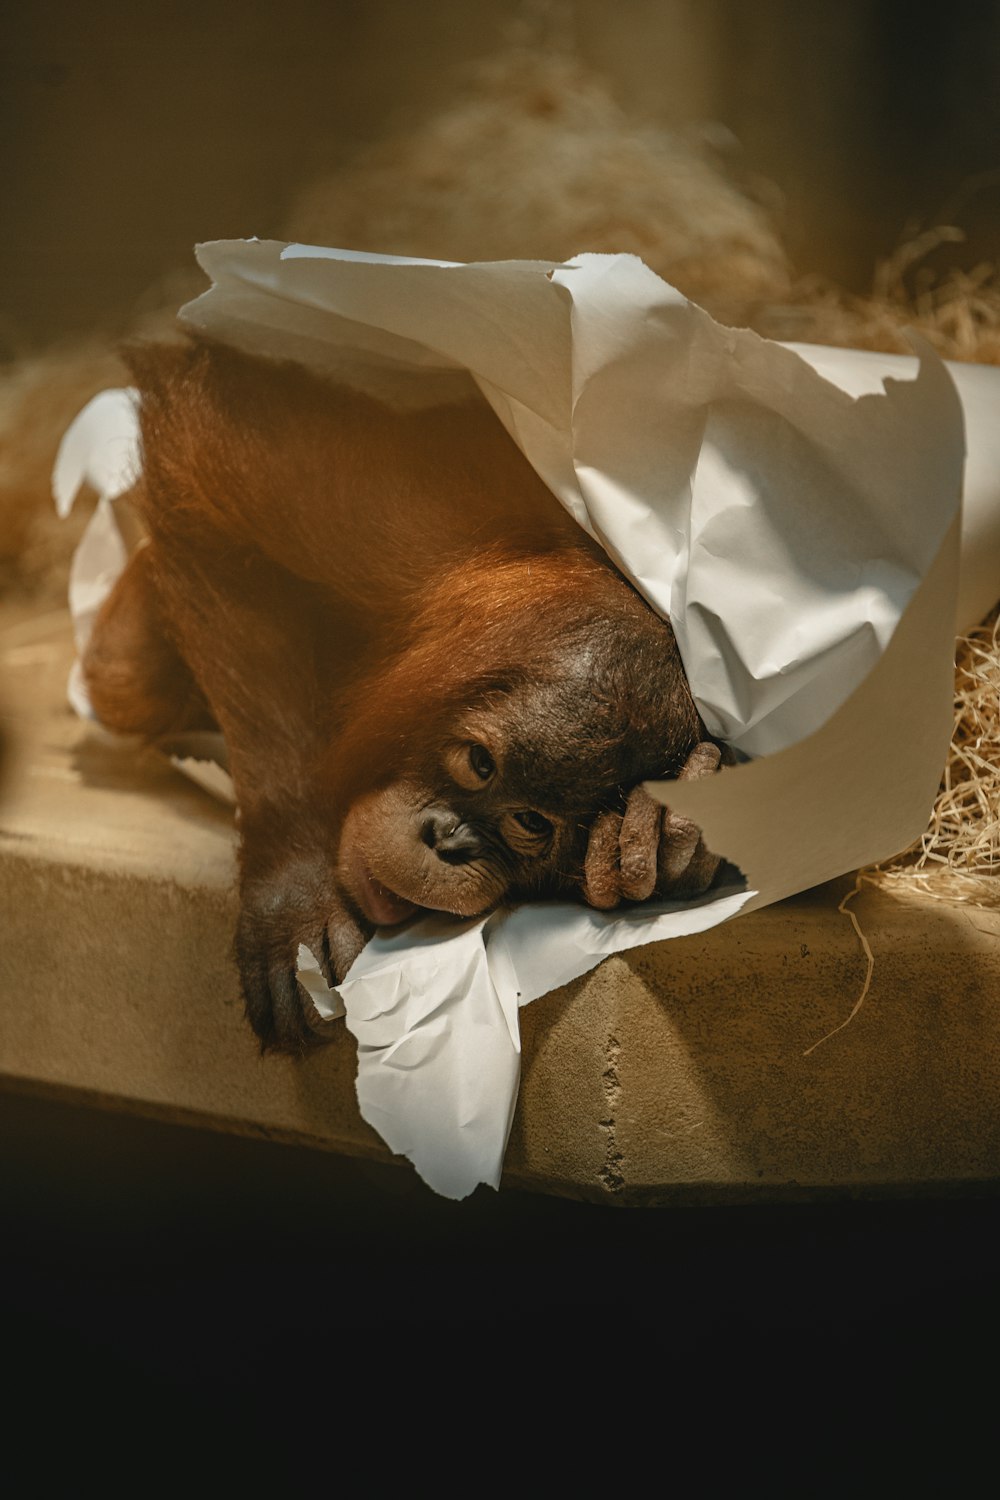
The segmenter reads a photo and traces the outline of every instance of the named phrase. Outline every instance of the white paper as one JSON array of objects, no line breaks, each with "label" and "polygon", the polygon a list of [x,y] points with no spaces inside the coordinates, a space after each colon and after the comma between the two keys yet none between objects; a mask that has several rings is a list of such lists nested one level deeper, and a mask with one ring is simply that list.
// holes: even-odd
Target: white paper
[{"label": "white paper", "polygon": [[[140,467],[138,418],[133,390],[105,390],[90,401],[66,431],[57,454],[52,484],[57,511],[61,517],[67,517],[80,490],[87,486],[95,491],[99,499],[74,555],[70,572],[69,601],[78,653],[83,654],[95,617],[126,563],[129,549],[116,515],[115,503],[133,486]],[[77,666],[70,681],[69,696],[75,709],[89,718],[93,716]]]},{"label": "white paper", "polygon": [[[1000,599],[1000,370],[996,366],[949,362],[946,366],[958,392],[966,428],[967,450],[963,488],[961,559],[955,631],[959,635],[975,627]],[[819,373],[853,396],[879,393],[884,378],[912,380],[918,362],[912,357],[804,344],[788,344]]]},{"label": "white paper", "polygon": [[346,1007],[347,1025],[359,1043],[358,1095],[362,1113],[393,1150],[409,1157],[426,1183],[444,1196],[463,1198],[481,1182],[498,1188],[519,1079],[518,1008],[592,969],[608,955],[653,941],[702,931],[740,912],[753,894],[736,881],[693,903],[656,903],[603,914],[571,903],[534,903],[467,923],[432,915],[403,929],[379,932],[360,955],[338,990]]},{"label": "white paper", "polygon": [[346,1013],[344,1004],[338,990],[329,986],[322,972],[318,959],[305,944],[299,944],[297,952],[297,979],[309,996],[321,1021],[330,1021],[342,1018]]},{"label": "white paper", "polygon": [[[439,1192],[462,1198],[482,1180],[497,1185],[518,1086],[517,1007],[593,967],[609,952],[697,930],[895,851],[923,829],[950,733],[963,413],[948,373],[928,351],[882,393],[878,356],[826,350],[800,353],[718,325],[631,257],[584,256],[562,268],[529,262],[458,267],[256,241],[203,246],[199,257],[217,284],[182,313],[187,322],[249,351],[295,359],[362,385],[448,394],[479,388],[548,485],[657,608],[671,614],[693,693],[709,726],[758,759],[700,783],[664,784],[659,793],[701,823],[711,844],[743,869],[750,888],[735,878],[696,903],[645,905],[607,914],[573,906],[536,904],[470,924],[435,916],[375,936],[338,990],[359,1045],[358,1093],[363,1115]],[[1000,576],[997,491],[988,481],[1000,371],[983,371],[983,381],[966,383],[971,472],[985,476],[976,536],[993,536],[993,554],[976,560],[976,599]],[[315,1005],[323,999],[322,975],[307,959],[302,973]]]},{"label": "white paper", "polygon": [[870,671],[942,539],[960,487],[960,411],[941,362],[928,354],[915,381],[893,382],[886,394],[856,401],[819,376],[795,353],[745,330],[724,329],[632,256],[585,255],[562,267],[526,262],[468,265],[346,257],[343,252],[257,241],[202,246],[198,257],[217,285],[181,312],[188,324],[241,346],[330,368],[332,347],[341,363],[351,350],[411,371],[467,369],[541,477],[661,614],[670,616],[695,700],[710,731],[750,755],[770,753],[817,729]]},{"label": "white paper", "polygon": [[[80,664],[98,612],[112,590],[131,552],[119,509],[141,472],[141,450],[136,390],[125,388],[99,392],[78,414],[60,442],[51,485],[58,514],[65,519],[83,488],[90,488],[99,496],[72,561],[69,584],[69,604],[77,651],[67,686],[67,697],[75,712],[84,718],[95,720]],[[236,803],[232,781],[224,767],[225,755],[221,735],[197,732],[173,737],[162,747],[176,769],[221,801]]]}]

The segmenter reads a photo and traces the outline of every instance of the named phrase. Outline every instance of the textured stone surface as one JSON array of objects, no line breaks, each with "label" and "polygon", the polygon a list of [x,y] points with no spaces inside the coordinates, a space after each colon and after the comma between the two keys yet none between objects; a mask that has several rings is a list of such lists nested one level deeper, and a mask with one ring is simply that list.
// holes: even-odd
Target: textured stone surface
[{"label": "textured stone surface", "polygon": [[[807,1057],[804,1051],[849,1016],[866,968],[850,924],[835,908],[847,882],[819,889],[709,933],[621,956],[523,1011],[524,1077],[507,1163],[509,1179],[523,1185],[621,1203],[833,1189],[870,1190],[990,1179],[1000,1168],[1000,917],[866,890],[854,905],[877,958],[873,988],[853,1022]],[[260,1055],[242,1017],[229,946],[234,917],[233,838],[230,815],[148,752],[105,742],[61,706],[70,651],[63,620],[24,620],[0,628],[0,688],[15,746],[0,804],[0,1082],[83,1094],[101,1103],[364,1155],[388,1155],[377,1136],[359,1119],[354,1094],[354,1044],[349,1034],[303,1063]]]}]

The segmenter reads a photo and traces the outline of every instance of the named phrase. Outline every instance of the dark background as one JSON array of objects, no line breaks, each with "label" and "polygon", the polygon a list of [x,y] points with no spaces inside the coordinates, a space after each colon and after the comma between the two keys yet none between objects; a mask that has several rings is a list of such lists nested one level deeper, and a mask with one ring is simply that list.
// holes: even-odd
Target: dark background
[{"label": "dark background", "polygon": [[[468,1434],[464,1418],[471,1403],[476,1441],[528,1465],[539,1430],[568,1460],[597,1448],[630,1462],[625,1431],[670,1466],[683,1460],[690,1434],[678,1401],[715,1423],[721,1463],[734,1419],[761,1422],[739,1462],[773,1469],[796,1435],[819,1449],[792,1493],[815,1494],[835,1472],[856,1492],[852,1458],[859,1435],[888,1435],[910,1401],[934,1406],[926,1438],[941,1436],[954,1392],[970,1381],[992,1403],[1000,1319],[1000,1205],[993,1189],[745,1205],[708,1204],[627,1210],[483,1187],[461,1205],[436,1197],[408,1170],[10,1094],[0,1094],[0,1194],[4,1216],[0,1309],[5,1369],[15,1372],[15,1396],[30,1409],[55,1402],[63,1428],[108,1417],[111,1438],[122,1424],[167,1423],[177,1442],[224,1421],[260,1423],[259,1448],[275,1443],[291,1458],[313,1437],[330,1437],[329,1464],[354,1438],[340,1423],[351,1412],[376,1422],[388,1451],[417,1408],[438,1413],[420,1437],[432,1465]],[[933,1471],[954,1485],[969,1449],[951,1450],[939,1471],[923,1437],[908,1451],[926,1482]]]}]

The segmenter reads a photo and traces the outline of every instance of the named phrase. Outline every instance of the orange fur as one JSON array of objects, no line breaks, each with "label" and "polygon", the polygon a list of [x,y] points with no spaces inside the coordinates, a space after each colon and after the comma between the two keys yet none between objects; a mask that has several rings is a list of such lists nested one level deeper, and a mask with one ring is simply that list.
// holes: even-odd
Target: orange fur
[{"label": "orange fur", "polygon": [[[344,973],[373,924],[396,921],[420,905],[469,915],[511,895],[581,889],[589,822],[644,778],[678,773],[703,731],[684,679],[670,625],[655,615],[558,504],[482,401],[403,413],[305,372],[195,340],[184,347],[136,349],[130,359],[140,393],[144,475],[136,493],[150,535],[100,614],[84,664],[92,700],[108,721],[153,736],[192,720],[206,703],[225,735],[241,813],[242,911],[237,946],[251,1021],[265,1043],[299,1047],[311,1039],[310,1019],[290,974],[299,941],[326,955],[331,976]],[[659,827],[648,820],[652,842],[644,864],[655,871]],[[474,750],[488,768],[481,780],[467,758]]]}]

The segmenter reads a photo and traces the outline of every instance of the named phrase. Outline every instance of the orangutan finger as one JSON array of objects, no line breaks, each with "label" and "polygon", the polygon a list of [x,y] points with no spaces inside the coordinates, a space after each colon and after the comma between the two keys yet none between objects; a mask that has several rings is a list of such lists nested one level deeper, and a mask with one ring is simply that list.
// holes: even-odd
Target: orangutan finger
[{"label": "orangutan finger", "polygon": [[619,837],[620,881],[621,893],[627,899],[641,901],[648,899],[655,889],[657,876],[660,830],[663,813],[662,805],[656,803],[640,785],[631,792],[628,799]]},{"label": "orangutan finger", "polygon": [[701,837],[700,828],[690,820],[665,809],[658,857],[657,888],[662,892],[673,894],[674,887],[686,871]]},{"label": "orangutan finger", "polygon": [[621,892],[621,881],[619,865],[619,839],[622,823],[622,814],[613,809],[598,814],[591,828],[584,864],[583,896],[586,902],[597,909],[611,909],[618,905]]},{"label": "orangutan finger", "polygon": [[679,898],[689,899],[702,894],[709,888],[721,863],[721,859],[706,848],[700,837],[685,871],[679,876],[671,893]]},{"label": "orangutan finger", "polygon": [[720,763],[721,753],[717,745],[710,742],[701,742],[693,749],[679,773],[677,780],[699,779],[716,771]]}]

